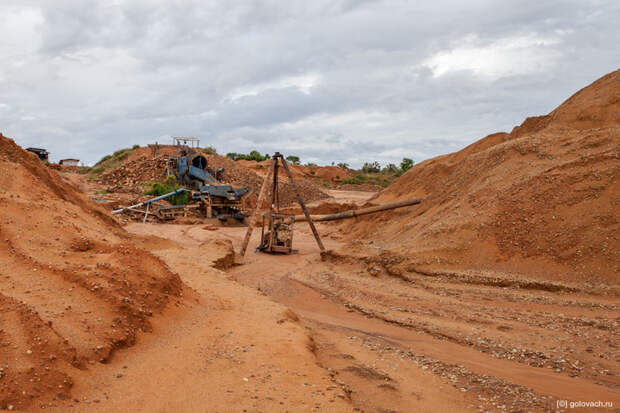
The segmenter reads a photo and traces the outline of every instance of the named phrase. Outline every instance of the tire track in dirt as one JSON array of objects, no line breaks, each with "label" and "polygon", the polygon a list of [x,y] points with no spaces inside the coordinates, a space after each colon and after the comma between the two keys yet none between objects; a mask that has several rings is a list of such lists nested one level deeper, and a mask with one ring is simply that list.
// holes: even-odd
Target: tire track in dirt
[{"label": "tire track in dirt", "polygon": [[[544,410],[555,408],[555,399],[597,398],[620,402],[616,340],[617,306],[614,298],[560,290],[556,292],[484,285],[430,281],[424,275],[411,282],[383,274],[370,274],[364,265],[322,263],[317,254],[303,252],[315,250],[309,232],[302,228],[296,237],[302,253],[296,257],[275,257],[258,254],[248,257],[246,265],[232,270],[231,274],[243,283],[253,286],[297,312],[312,330],[318,348],[328,348],[321,363],[341,374],[355,405],[368,407],[369,400],[355,399],[355,395],[369,394],[370,388],[345,369],[360,363],[345,363],[336,356],[349,337],[355,336],[357,341],[376,350],[360,351],[359,359],[369,351],[376,353],[377,349],[399,355],[420,370],[432,372],[461,393],[459,407]],[[421,400],[399,394],[398,398],[421,406]],[[587,309],[588,315],[567,314],[571,309]],[[397,392],[386,386],[373,392]],[[376,405],[369,411],[380,411],[388,405]],[[235,241],[240,236],[226,232]],[[397,404],[389,408],[399,412]],[[536,312],[529,307],[534,302]],[[398,390],[400,385],[390,384]]]}]

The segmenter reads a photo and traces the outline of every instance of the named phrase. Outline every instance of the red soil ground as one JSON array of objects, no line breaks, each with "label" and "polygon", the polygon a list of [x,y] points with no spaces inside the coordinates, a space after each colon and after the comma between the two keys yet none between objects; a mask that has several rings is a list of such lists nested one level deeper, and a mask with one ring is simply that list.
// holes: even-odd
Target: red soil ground
[{"label": "red soil ground", "polygon": [[128,242],[128,237],[104,209],[89,201],[74,187],[63,181],[57,172],[45,167],[32,155],[24,151],[4,136],[0,136],[0,286],[0,357],[1,363],[0,408],[29,408],[58,399],[71,398],[72,370],[88,368],[91,363],[106,362],[116,350],[133,344],[138,331],[150,331],[150,318],[171,303],[181,301],[183,286],[178,275],[171,273],[159,259]]}]

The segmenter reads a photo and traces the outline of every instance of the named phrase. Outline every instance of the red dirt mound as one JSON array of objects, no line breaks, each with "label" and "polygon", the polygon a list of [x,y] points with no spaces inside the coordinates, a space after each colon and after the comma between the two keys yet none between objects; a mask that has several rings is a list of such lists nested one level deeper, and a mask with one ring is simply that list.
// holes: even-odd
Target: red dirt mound
[{"label": "red dirt mound", "polygon": [[[296,165],[289,163],[292,175],[296,178],[314,179],[335,184],[340,183],[343,179],[353,177],[356,173],[349,169],[345,169],[335,166],[314,166]],[[237,162],[263,176],[266,174],[269,166],[269,160],[261,162],[242,160],[237,161]],[[283,169],[279,169],[279,176],[285,179],[287,175]]]},{"label": "red dirt mound", "polygon": [[174,145],[156,145],[152,145],[144,146],[133,149],[129,154],[125,162],[129,162],[137,160],[140,158],[153,158],[164,155],[173,156],[177,156],[178,152],[178,147]]},{"label": "red dirt mound", "polygon": [[92,364],[108,361],[116,349],[132,345],[138,331],[150,331],[149,318],[164,309],[171,300],[179,301],[183,288],[182,281],[158,259],[129,242],[128,237],[103,208],[85,198],[77,188],[63,180],[57,172],[44,167],[35,156],[21,149],[11,140],[0,134],[0,409],[25,409],[47,407],[56,400],[70,397],[72,368],[85,369]]},{"label": "red dirt mound", "polygon": [[619,224],[620,192],[620,70],[605,76],[577,93],[548,115],[527,119],[509,134],[501,133],[490,135],[458,152],[425,161],[415,166],[376,197],[376,202],[385,202],[413,197],[427,197],[420,206],[362,218],[351,228],[354,236],[369,240],[399,256],[395,260],[401,263],[399,272],[408,267],[410,271],[471,270],[489,270],[522,274],[543,279],[618,284],[620,277],[620,228]]}]

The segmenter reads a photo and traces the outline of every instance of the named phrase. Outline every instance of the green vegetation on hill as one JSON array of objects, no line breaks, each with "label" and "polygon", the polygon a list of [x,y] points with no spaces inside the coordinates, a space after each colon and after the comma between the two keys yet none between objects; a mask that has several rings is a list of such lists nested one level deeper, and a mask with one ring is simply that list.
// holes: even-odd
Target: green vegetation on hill
[{"label": "green vegetation on hill", "polygon": [[388,186],[397,178],[414,166],[414,160],[404,157],[399,167],[394,164],[388,164],[383,167],[377,162],[366,162],[362,167],[358,174],[351,178],[347,178],[342,181],[343,184],[351,184],[356,185],[367,184],[378,185],[384,187]]},{"label": "green vegetation on hill", "polygon": [[351,178],[347,178],[342,180],[342,184],[360,185],[364,184],[377,185],[384,187],[388,186],[400,175],[388,173],[378,172],[365,173],[361,172]]},{"label": "green vegetation on hill", "polygon": [[235,161],[241,160],[245,160],[261,162],[270,159],[271,156],[269,154],[261,155],[258,151],[254,150],[248,154],[244,154],[231,152],[226,154],[226,157]]},{"label": "green vegetation on hill", "polygon": [[139,145],[135,145],[131,148],[121,149],[115,152],[111,155],[106,155],[90,169],[90,179],[95,178],[102,174],[104,171],[117,168],[128,157],[131,152],[139,147]]}]

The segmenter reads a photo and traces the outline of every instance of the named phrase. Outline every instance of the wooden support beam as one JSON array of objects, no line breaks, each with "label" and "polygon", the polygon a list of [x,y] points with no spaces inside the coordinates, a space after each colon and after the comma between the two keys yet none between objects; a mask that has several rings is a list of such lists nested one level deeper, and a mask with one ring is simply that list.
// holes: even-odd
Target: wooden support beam
[{"label": "wooden support beam", "polygon": [[326,251],[323,245],[317,230],[311,217],[304,203],[300,193],[296,185],[287,163],[283,156],[279,155],[281,160],[284,168],[287,174],[292,187],[296,195],[298,202],[302,209],[312,231],[316,241],[321,251]]},{"label": "wooden support beam", "polygon": [[275,165],[278,159],[272,159],[266,176],[260,191],[257,203],[256,208],[250,219],[249,226],[242,244],[240,255],[244,256],[246,252],[248,244],[254,228],[257,222],[260,215],[260,210],[266,196],[268,187],[269,187],[271,175],[273,173]]}]

